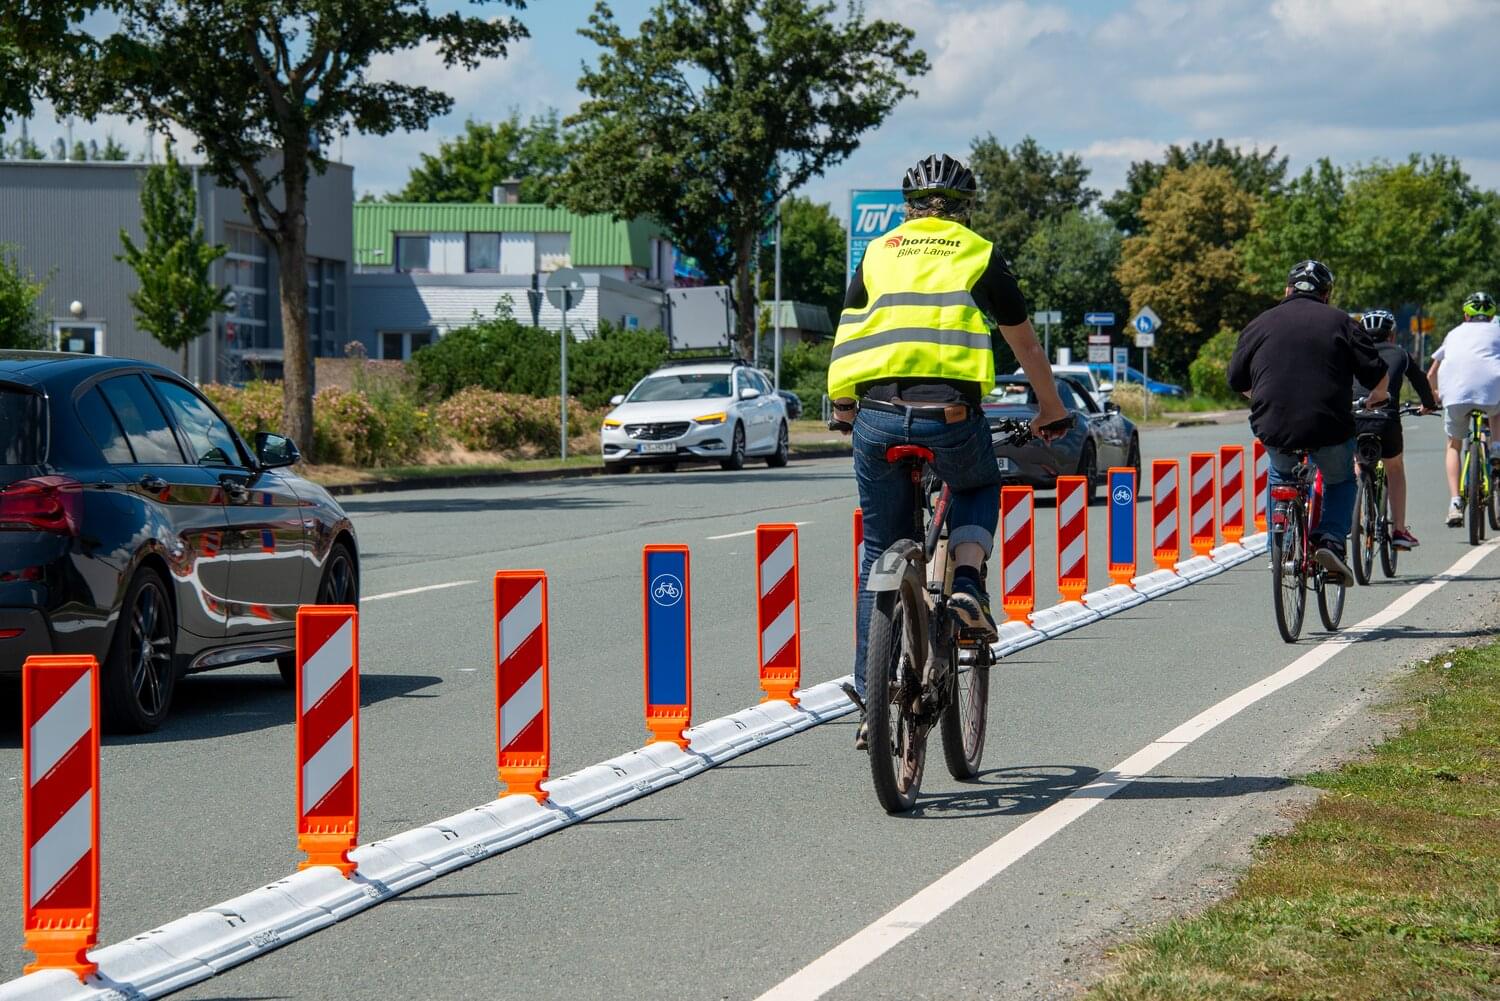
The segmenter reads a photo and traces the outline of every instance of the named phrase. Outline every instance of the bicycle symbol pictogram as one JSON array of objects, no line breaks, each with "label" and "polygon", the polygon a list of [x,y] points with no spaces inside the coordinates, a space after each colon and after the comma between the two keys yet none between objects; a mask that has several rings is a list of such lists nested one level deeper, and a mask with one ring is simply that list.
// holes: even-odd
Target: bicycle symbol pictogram
[{"label": "bicycle symbol pictogram", "polygon": [[659,575],[652,580],[650,588],[653,603],[666,607],[677,604],[681,600],[683,593],[683,585],[677,577],[669,573]]}]

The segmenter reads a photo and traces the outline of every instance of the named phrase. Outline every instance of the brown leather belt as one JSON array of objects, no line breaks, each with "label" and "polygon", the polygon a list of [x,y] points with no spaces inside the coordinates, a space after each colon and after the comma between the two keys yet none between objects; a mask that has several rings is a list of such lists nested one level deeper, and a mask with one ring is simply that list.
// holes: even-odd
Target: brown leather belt
[{"label": "brown leather belt", "polygon": [[865,398],[860,401],[859,406],[864,409],[868,409],[916,419],[940,420],[949,424],[962,422],[968,420],[971,409],[967,403],[939,404],[910,404],[900,400],[895,400],[888,402]]}]

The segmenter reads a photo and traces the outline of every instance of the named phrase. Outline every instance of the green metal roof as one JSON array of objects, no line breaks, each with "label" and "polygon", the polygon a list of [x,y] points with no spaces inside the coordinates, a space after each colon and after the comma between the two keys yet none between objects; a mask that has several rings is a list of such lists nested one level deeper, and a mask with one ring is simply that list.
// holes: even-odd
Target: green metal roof
[{"label": "green metal roof", "polygon": [[388,265],[394,260],[394,233],[465,232],[569,232],[571,263],[577,267],[650,266],[650,239],[665,235],[659,226],[644,220],[621,221],[604,214],[582,216],[563,209],[532,204],[447,203],[439,204],[359,202],[353,208],[355,257],[359,265]]}]

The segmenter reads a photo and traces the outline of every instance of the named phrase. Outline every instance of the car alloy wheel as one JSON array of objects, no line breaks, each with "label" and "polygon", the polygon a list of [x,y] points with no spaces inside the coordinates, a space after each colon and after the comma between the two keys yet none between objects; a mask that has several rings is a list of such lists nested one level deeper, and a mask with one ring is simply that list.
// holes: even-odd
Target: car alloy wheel
[{"label": "car alloy wheel", "polygon": [[723,469],[732,471],[742,469],[744,464],[746,448],[744,430],[742,424],[736,423],[733,431],[731,449],[729,457],[719,461]]},{"label": "car alloy wheel", "polygon": [[776,450],[768,456],[766,460],[768,467],[775,468],[785,467],[789,460],[789,433],[787,425],[784,421],[780,426]]},{"label": "car alloy wheel", "polygon": [[175,688],[176,675],[175,652],[176,623],[166,588],[156,571],[146,568],[138,572],[127,591],[115,637],[104,670],[105,703],[104,709],[112,728],[128,732],[148,732],[157,729],[167,716]]}]

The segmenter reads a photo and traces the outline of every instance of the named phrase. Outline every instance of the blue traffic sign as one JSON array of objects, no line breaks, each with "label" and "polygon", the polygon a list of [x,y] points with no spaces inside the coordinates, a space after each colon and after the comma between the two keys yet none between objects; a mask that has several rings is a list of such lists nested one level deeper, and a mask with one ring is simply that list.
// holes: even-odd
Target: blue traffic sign
[{"label": "blue traffic sign", "polygon": [[645,587],[646,679],[648,709],[654,706],[684,706],[689,703],[691,651],[690,636],[690,601],[688,593],[688,553],[685,547],[652,547],[646,549],[643,579]]},{"label": "blue traffic sign", "polygon": [[1136,526],[1135,522],[1136,478],[1134,468],[1113,468],[1109,471],[1107,480],[1109,495],[1109,563],[1112,569],[1129,567],[1132,574],[1136,563]]},{"label": "blue traffic sign", "polygon": [[1134,323],[1134,327],[1138,332],[1148,334],[1153,332],[1156,325],[1152,318],[1143,314],[1136,317]]},{"label": "blue traffic sign", "polygon": [[1095,326],[1111,326],[1115,324],[1115,314],[1112,312],[1089,312],[1085,314],[1084,321],[1086,325]]}]

